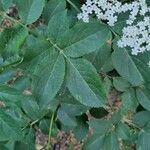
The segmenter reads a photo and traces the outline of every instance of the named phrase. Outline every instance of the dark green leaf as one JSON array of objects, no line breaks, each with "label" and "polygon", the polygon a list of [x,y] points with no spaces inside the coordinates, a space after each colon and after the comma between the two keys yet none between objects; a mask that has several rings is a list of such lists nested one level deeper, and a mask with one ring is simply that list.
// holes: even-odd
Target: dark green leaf
[{"label": "dark green leaf", "polygon": [[78,101],[87,106],[94,107],[103,107],[106,99],[105,90],[104,90],[102,82],[95,69],[89,62],[83,59],[79,59],[73,60],[75,59],[72,59],[68,60],[68,70],[67,81],[67,85],[71,93]]},{"label": "dark green leaf", "polygon": [[64,52],[67,56],[74,57],[79,57],[97,50],[98,49],[103,46],[106,41],[109,40],[111,34],[108,28],[103,24],[98,23],[100,22],[92,22],[90,23],[84,24],[86,23],[79,23],[77,24],[72,28],[66,32],[61,36],[59,38],[57,42],[60,48],[64,50]]}]

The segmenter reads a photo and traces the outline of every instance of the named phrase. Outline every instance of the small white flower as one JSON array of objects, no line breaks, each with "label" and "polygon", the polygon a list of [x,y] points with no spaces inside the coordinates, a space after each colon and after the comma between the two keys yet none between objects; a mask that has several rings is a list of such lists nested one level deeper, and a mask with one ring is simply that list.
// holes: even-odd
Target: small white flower
[{"label": "small white flower", "polygon": [[[89,22],[89,15],[93,14],[94,13],[97,17],[98,19],[107,21],[108,25],[113,26],[114,26],[118,19],[118,14],[127,12],[129,13],[129,17],[126,21],[127,26],[123,28],[123,34],[121,38],[118,42],[118,46],[122,48],[125,47],[130,47],[133,55],[136,55],[145,51],[150,51],[150,7],[146,4],[146,0],[137,0],[131,3],[127,3],[123,4],[122,3],[117,1],[118,0],[87,0],[85,4],[81,7],[82,12],[78,15],[78,19],[82,19],[85,22]],[[137,15],[140,19],[140,21],[138,21]]]}]

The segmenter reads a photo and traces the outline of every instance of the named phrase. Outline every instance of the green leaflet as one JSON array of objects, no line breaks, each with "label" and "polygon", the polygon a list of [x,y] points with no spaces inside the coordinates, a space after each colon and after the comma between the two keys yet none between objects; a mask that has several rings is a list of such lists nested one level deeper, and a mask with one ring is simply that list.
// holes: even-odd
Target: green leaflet
[{"label": "green leaflet", "polygon": [[44,0],[25,0],[27,1],[21,0],[16,0],[17,7],[19,11],[19,15],[21,18],[23,23],[28,24],[30,24],[34,22],[41,16],[45,2]]},{"label": "green leaflet", "polygon": [[104,107],[104,105],[106,98],[105,91],[102,82],[95,69],[91,64],[91,63],[83,59],[71,59],[67,61],[69,62],[68,63],[67,86],[71,93],[78,101],[87,106],[94,107]]},{"label": "green leaflet", "polygon": [[25,39],[28,35],[28,33],[27,29],[19,25],[17,25],[11,28],[7,28],[3,30],[0,34],[0,53],[4,59],[6,59],[12,56],[19,54],[19,51]]},{"label": "green leaflet", "polygon": [[53,99],[55,97],[63,82],[65,73],[65,62],[63,56],[53,49],[49,49],[41,54],[37,59],[37,63],[35,66],[34,71],[35,77],[33,80],[33,92],[38,100],[41,107],[42,108],[47,107],[47,106]]},{"label": "green leaflet", "polygon": [[108,40],[109,40],[111,32],[109,30],[106,25],[102,24],[98,23],[100,22],[93,22],[95,21],[88,23],[77,23],[74,27],[67,31],[61,36],[58,38],[57,43],[62,50],[63,48],[65,55],[66,55],[70,57],[79,57],[97,50],[99,48]]},{"label": "green leaflet", "polygon": [[54,42],[56,42],[57,38],[62,35],[65,31],[69,29],[69,21],[67,17],[67,10],[63,11],[54,15],[50,20],[48,24],[48,35],[50,39]]},{"label": "green leaflet", "polygon": [[137,67],[132,58],[128,53],[128,52],[125,48],[123,49],[119,48],[116,46],[114,46],[114,51],[112,55],[112,58],[113,64],[115,68],[122,77],[123,77],[132,84],[132,85],[137,86],[141,85],[143,82],[144,81],[142,76],[140,72]]},{"label": "green leaflet", "polygon": [[45,7],[44,8],[43,12],[43,16],[46,22],[47,23],[48,23],[52,16],[65,10],[66,8],[66,1],[64,0],[49,0]]}]

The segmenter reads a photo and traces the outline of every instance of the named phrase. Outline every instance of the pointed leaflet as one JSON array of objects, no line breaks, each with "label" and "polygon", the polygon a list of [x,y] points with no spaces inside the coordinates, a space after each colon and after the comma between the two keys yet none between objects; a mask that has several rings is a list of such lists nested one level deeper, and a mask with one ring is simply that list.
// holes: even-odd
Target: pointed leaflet
[{"label": "pointed leaflet", "polygon": [[65,11],[55,14],[50,20],[48,26],[48,35],[50,39],[54,42],[55,42],[58,37],[67,30],[69,29],[69,21],[67,17],[67,12],[65,9]]},{"label": "pointed leaflet", "polygon": [[87,106],[96,107],[100,107],[104,106],[104,102],[106,97],[102,82],[96,71],[96,70],[92,65],[91,63],[83,59],[71,59],[69,60],[68,61],[68,72],[67,81],[67,85],[71,93],[78,101]]},{"label": "pointed leaflet", "polygon": [[2,31],[0,35],[0,53],[4,59],[8,58],[16,54],[18,54],[19,50],[28,34],[28,33],[27,29],[21,26],[17,25],[11,28],[7,28]]},{"label": "pointed leaflet", "polygon": [[73,57],[79,57],[94,51],[101,47],[110,37],[110,32],[106,25],[102,24],[101,24],[98,22],[92,22],[88,23],[78,23],[72,28],[66,32],[61,36],[59,38],[57,41],[57,43],[61,49],[63,49],[65,54],[68,56]]},{"label": "pointed leaflet", "polygon": [[44,52],[38,57],[34,71],[35,77],[33,81],[33,91],[37,98],[41,107],[46,107],[54,97],[55,97],[63,82],[65,71],[65,62],[63,56],[51,48],[51,49],[48,50]]},{"label": "pointed leaflet", "polygon": [[19,15],[21,18],[23,22],[23,23],[28,24],[30,24],[34,22],[41,16],[45,2],[44,0],[29,0],[23,1],[25,0],[16,0],[17,7],[19,11]]},{"label": "pointed leaflet", "polygon": [[123,49],[119,48],[116,46],[114,46],[114,51],[112,55],[112,58],[113,64],[118,73],[133,85],[136,86],[141,85],[143,83],[143,79],[141,74],[136,65],[132,59],[132,58],[128,53],[128,52],[125,48]]}]

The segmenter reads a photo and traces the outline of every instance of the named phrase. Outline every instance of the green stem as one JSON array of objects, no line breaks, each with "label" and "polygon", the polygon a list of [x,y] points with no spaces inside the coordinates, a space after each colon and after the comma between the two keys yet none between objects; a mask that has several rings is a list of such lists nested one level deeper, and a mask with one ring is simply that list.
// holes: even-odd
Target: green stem
[{"label": "green stem", "polygon": [[80,11],[76,5],[70,0],[67,0],[67,1],[76,11],[80,13]]},{"label": "green stem", "polygon": [[52,131],[52,127],[53,125],[55,112],[53,112],[51,117],[49,131],[48,138],[47,149],[49,150],[50,146],[51,139]]}]

